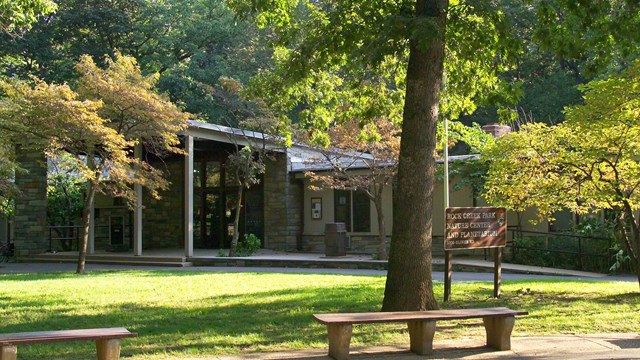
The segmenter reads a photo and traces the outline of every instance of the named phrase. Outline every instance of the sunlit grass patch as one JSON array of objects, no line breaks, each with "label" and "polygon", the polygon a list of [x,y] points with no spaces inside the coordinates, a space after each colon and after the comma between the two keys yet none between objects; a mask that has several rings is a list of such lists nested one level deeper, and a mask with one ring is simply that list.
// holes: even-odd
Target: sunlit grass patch
[{"label": "sunlit grass patch", "polygon": [[[187,358],[222,354],[327,347],[325,326],[312,321],[312,313],[378,311],[382,302],[385,278],[378,276],[358,276],[317,274],[223,273],[169,271],[120,271],[116,272],[93,272],[84,276],[63,274],[1,275],[0,280],[0,333],[95,327],[124,327],[138,333],[140,337],[123,340],[123,358],[140,359]],[[503,283],[501,299],[492,299],[492,283],[454,283],[452,302],[440,305],[444,308],[458,308],[504,306],[529,311],[531,315],[517,320],[514,335],[637,331],[640,320],[640,297],[635,283],[585,282],[516,281]],[[20,359],[84,359],[94,352],[94,344],[87,342],[19,346]],[[357,345],[407,343],[406,324],[355,326],[352,344]],[[436,339],[464,336],[484,336],[481,320],[439,322]],[[442,284],[436,284],[436,297],[442,299]]]}]

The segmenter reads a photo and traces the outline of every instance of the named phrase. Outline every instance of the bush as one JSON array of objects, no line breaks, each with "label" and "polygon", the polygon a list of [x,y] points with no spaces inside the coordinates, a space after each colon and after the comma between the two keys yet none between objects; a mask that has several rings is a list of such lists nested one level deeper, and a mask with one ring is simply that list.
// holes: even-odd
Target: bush
[{"label": "bush", "polygon": [[250,256],[254,254],[258,250],[261,248],[261,241],[256,235],[252,234],[245,234],[244,239],[239,241],[237,247],[236,252],[236,256]]}]

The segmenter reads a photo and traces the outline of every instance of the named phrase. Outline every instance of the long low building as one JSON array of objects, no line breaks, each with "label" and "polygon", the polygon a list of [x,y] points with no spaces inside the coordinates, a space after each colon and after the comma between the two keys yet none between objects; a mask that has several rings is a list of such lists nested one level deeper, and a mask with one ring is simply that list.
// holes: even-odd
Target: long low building
[{"label": "long low building", "polygon": [[[238,187],[230,178],[225,166],[228,156],[242,146],[257,142],[269,143],[272,153],[260,182],[246,191],[240,211],[240,235],[254,234],[261,239],[263,248],[284,251],[323,252],[325,224],[344,221],[348,232],[348,251],[360,253],[376,253],[378,230],[375,206],[358,192],[347,190],[312,190],[305,174],[306,170],[329,171],[310,160],[319,156],[318,152],[308,146],[296,145],[288,148],[278,147],[263,134],[223,126],[191,121],[188,129],[181,137],[187,156],[177,155],[162,159],[149,158],[149,162],[159,162],[171,184],[168,190],[161,193],[161,199],[153,199],[142,190],[136,206],[132,209],[120,199],[101,196],[96,198],[90,229],[88,252],[120,251],[141,255],[147,250],[168,249],[181,251],[187,257],[193,256],[195,250],[228,249],[231,239]],[[19,257],[35,256],[41,253],[73,249],[73,241],[60,236],[46,224],[46,182],[47,172],[41,154],[19,153],[18,158],[28,172],[16,174],[16,183],[24,195],[16,201],[13,230],[16,252]],[[443,238],[444,228],[443,183],[436,184],[433,214],[433,231],[436,243]],[[450,205],[458,207],[482,206],[484,202],[475,195],[469,186],[450,193]],[[508,214],[509,225],[535,230],[549,231],[549,224],[543,221],[534,226],[528,221],[535,218],[535,213]],[[392,230],[392,188],[388,186],[383,195],[388,239]],[[6,232],[6,224],[0,230]]]}]

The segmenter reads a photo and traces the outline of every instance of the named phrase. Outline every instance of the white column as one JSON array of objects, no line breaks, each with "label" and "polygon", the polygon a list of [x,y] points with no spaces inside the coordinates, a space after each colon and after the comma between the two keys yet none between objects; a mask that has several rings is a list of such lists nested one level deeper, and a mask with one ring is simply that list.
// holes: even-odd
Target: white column
[{"label": "white column", "polygon": [[[142,185],[134,185],[134,189],[136,194],[136,203],[134,209],[133,220],[134,250],[133,248],[134,256],[138,256],[142,255]],[[134,148],[134,157],[137,159],[141,159],[142,155],[142,148],[141,144],[137,144]]]},{"label": "white column", "polygon": [[193,197],[194,193],[193,182],[194,156],[194,141],[192,136],[185,134],[185,150],[187,154],[185,158],[184,189],[185,207],[184,212],[185,216],[184,221],[184,226],[185,234],[184,232],[185,255],[187,258],[193,256],[193,204],[194,202]]}]

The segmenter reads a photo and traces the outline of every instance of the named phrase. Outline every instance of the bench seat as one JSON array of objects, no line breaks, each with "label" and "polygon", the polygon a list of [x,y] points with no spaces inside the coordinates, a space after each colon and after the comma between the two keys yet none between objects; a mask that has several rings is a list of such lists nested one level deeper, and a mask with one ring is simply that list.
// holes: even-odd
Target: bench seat
[{"label": "bench seat", "polygon": [[396,312],[344,313],[324,314],[313,314],[314,318],[319,322],[327,326],[329,341],[329,356],[338,360],[348,359],[349,347],[353,324],[387,323],[394,322],[407,322],[409,330],[411,351],[421,355],[431,354],[436,321],[445,320],[456,320],[478,318],[482,318],[487,336],[487,345],[499,350],[507,350],[511,349],[510,340],[511,334],[515,321],[515,316],[528,314],[527,312],[511,310],[505,307],[498,307],[494,308],[418,311]]},{"label": "bench seat", "polygon": [[138,336],[124,328],[98,328],[94,329],[85,329],[65,330],[51,331],[29,332],[6,334],[0,334],[0,360],[17,360],[17,345],[72,341],[79,341],[83,340],[96,342],[97,356],[98,360],[115,360],[119,359],[120,353],[120,339]]}]

